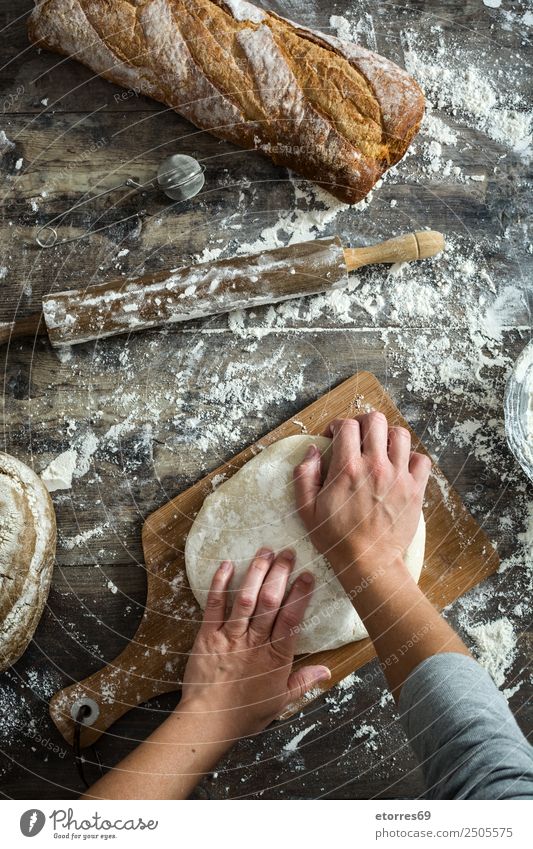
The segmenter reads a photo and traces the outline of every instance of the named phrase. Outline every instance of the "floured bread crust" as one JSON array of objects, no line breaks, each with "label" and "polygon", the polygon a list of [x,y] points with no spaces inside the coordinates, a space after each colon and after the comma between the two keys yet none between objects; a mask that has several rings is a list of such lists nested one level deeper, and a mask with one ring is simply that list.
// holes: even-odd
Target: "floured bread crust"
[{"label": "floured bread crust", "polygon": [[22,655],[31,639],[39,621],[48,596],[55,554],[56,538],[56,526],[54,510],[50,497],[43,483],[26,465],[6,454],[0,452],[0,671],[10,666]]}]

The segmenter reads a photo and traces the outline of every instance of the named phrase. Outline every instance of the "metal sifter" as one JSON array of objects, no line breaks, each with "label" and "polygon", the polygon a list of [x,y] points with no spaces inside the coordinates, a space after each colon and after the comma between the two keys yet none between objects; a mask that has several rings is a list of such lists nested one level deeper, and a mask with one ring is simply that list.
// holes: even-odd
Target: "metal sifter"
[{"label": "metal sifter", "polygon": [[89,230],[79,235],[57,241],[57,231],[52,225],[61,224],[70,213],[102,197],[124,188],[133,190],[129,195],[159,188],[166,196],[175,201],[185,201],[190,199],[200,192],[204,185],[205,179],[205,166],[201,165],[194,157],[184,154],[174,154],[164,159],[159,166],[156,178],[144,184],[139,183],[131,178],[127,178],[123,183],[80,201],[55,217],[37,231],[35,239],[40,248],[48,248],[77,241],[143,214],[138,212],[114,222],[93,230]]}]

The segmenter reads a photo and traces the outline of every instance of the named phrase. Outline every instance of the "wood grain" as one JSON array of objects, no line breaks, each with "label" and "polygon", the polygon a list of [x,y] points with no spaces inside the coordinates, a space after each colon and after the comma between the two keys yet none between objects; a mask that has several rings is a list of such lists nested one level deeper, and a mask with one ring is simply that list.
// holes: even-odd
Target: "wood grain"
[{"label": "wood grain", "polygon": [[[60,533],[57,564],[49,604],[32,645],[13,670],[2,674],[1,795],[21,799],[76,798],[83,789],[70,750],[48,716],[48,697],[114,658],[132,637],[141,617],[146,595],[141,538],[141,518],[358,369],[374,371],[506,560],[511,556],[516,565],[496,573],[446,611],[446,617],[468,642],[468,626],[508,616],[518,637],[515,660],[505,676],[513,713],[526,735],[533,729],[533,691],[526,665],[531,662],[531,640],[517,598],[526,614],[531,595],[522,559],[523,499],[533,497],[506,448],[500,406],[507,366],[495,362],[469,381],[463,398],[441,386],[436,393],[414,382],[405,354],[422,338],[450,341],[446,360],[461,361],[471,319],[452,296],[443,315],[397,314],[394,281],[385,268],[353,274],[377,295],[372,315],[354,298],[350,322],[322,313],[288,320],[253,346],[230,331],[225,317],[191,324],[186,333],[149,332],[76,349],[70,361],[61,363],[44,339],[8,345],[0,351],[3,379],[2,448],[39,470],[72,443],[67,426],[82,434],[92,429],[101,443],[86,475],[75,480],[72,490],[53,494]],[[28,47],[25,22],[34,0],[0,0],[4,38],[0,42],[2,128],[14,145],[1,156],[2,198],[0,213],[0,321],[7,322],[39,310],[44,293],[195,263],[205,248],[224,248],[221,257],[233,256],[240,244],[253,243],[283,215],[288,232],[279,233],[284,244],[307,204],[291,175],[262,157],[216,141],[151,100],[117,88],[76,63]],[[507,301],[505,293],[518,285],[531,293],[532,260],[524,227],[531,213],[531,186],[527,159],[477,129],[470,117],[435,102],[432,115],[457,137],[457,144],[442,141],[442,161],[452,164],[448,174],[428,168],[426,153],[431,136],[422,132],[413,151],[376,191],[368,207],[342,211],[319,235],[339,234],[344,245],[365,245],[407,230],[428,226],[445,232],[460,255],[469,254],[488,274],[507,316],[497,356],[509,364],[516,358],[530,334],[531,307]],[[423,783],[376,661],[371,661],[349,690],[337,690],[313,702],[301,717],[280,724],[260,738],[241,741],[201,786],[213,798],[421,798]],[[531,84],[527,69],[527,34],[521,21],[529,4],[516,0],[510,9],[489,9],[477,0],[426,0],[422,3],[355,2],[336,5],[335,13],[354,21],[361,44],[405,66],[407,32],[415,36],[418,50],[455,62],[469,59],[502,98],[527,103]],[[157,194],[122,201],[122,192],[66,221],[59,236],[67,236],[145,209],[148,214],[73,245],[42,252],[34,244],[35,230],[90,192],[116,185],[127,176],[149,181],[166,155],[180,151],[198,156],[207,166],[207,192],[179,207]],[[209,389],[229,368],[264,364],[283,347],[302,376],[301,388],[262,404],[242,402],[240,424],[230,439],[211,438],[206,449],[183,431],[182,420],[201,411],[200,431],[228,408],[215,406]],[[117,762],[153,730],[176,704],[177,694],[170,693],[130,711],[97,743],[105,768]],[[330,0],[269,0],[268,7],[327,32],[333,8]],[[122,394],[139,391],[144,399],[159,380],[169,395],[147,445],[143,438],[147,420],[144,404],[126,410]],[[279,373],[267,370],[251,383],[256,398],[268,397],[279,384]],[[109,448],[104,434],[130,416],[131,427]],[[316,726],[289,757],[283,754],[285,744],[312,723]],[[468,420],[481,423],[475,439],[459,444],[457,435]],[[474,302],[488,295],[478,278],[455,283],[469,288]],[[179,376],[200,341],[203,357],[191,365],[185,385]],[[423,264],[427,286],[436,291],[440,284],[431,262]],[[29,734],[32,727],[59,747],[56,752]],[[373,741],[354,735],[370,725],[377,733]],[[87,764],[89,781],[99,776],[96,763]],[[486,407],[486,378],[495,406]],[[184,413],[176,418],[176,398]]]},{"label": "wood grain", "polygon": [[[262,448],[284,437],[303,432],[320,434],[330,419],[355,415],[368,407],[381,410],[391,425],[409,426],[377,379],[369,372],[360,372],[300,412],[295,418],[284,423],[152,514],[143,524],[142,537],[148,580],[146,608],[140,627],[132,641],[112,663],[82,682],[56,694],[49,705],[52,718],[67,741],[73,738],[72,706],[88,696],[98,704],[99,714],[81,732],[82,745],[90,745],[130,708],[156,696],[176,689],[201,617],[201,612],[187,583],[183,551],[187,534],[207,494],[211,492],[214,478],[231,476]],[[420,586],[439,610],[496,570],[499,561],[495,551],[478,525],[466,510],[457,494],[448,484],[439,468],[434,466],[424,510],[427,528],[426,556]],[[328,689],[376,656],[371,641],[367,639],[302,659],[298,662],[324,663],[331,669],[332,677],[321,689]],[[289,717],[311,700],[307,698],[289,708],[283,716]],[[414,444],[419,451],[424,449],[412,431]]]}]

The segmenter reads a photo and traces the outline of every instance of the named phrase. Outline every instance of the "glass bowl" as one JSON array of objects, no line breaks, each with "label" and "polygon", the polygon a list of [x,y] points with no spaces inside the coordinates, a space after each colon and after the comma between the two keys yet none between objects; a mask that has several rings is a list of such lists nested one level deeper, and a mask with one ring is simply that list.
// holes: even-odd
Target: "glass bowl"
[{"label": "glass bowl", "polygon": [[508,444],[515,457],[522,467],[528,477],[533,481],[533,340],[524,349],[518,358],[506,386],[504,401],[505,428]]}]

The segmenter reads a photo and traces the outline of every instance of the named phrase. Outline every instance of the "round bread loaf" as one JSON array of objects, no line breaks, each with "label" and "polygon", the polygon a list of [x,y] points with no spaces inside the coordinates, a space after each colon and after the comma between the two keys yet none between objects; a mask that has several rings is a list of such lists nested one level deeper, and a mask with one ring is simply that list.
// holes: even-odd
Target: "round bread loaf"
[{"label": "round bread loaf", "polygon": [[0,671],[10,666],[23,654],[35,631],[48,596],[55,554],[56,536],[56,526],[54,510],[49,494],[39,477],[23,463],[0,451]]}]

